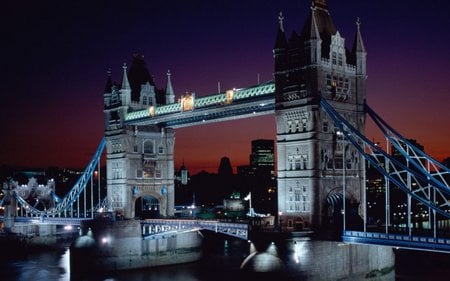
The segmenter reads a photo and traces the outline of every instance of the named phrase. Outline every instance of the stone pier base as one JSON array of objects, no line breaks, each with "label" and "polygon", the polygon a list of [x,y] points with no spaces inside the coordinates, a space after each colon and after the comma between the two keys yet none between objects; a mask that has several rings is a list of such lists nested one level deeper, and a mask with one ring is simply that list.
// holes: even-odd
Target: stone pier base
[{"label": "stone pier base", "polygon": [[[202,256],[202,237],[198,231],[178,232],[157,236],[152,239],[143,239],[140,221],[130,220],[123,221],[105,222],[95,222],[91,223],[87,226],[83,226],[86,235],[80,237],[71,245],[71,264],[76,268],[84,270],[88,268],[94,268],[97,270],[116,270],[133,269],[190,262],[199,260]],[[89,261],[87,265],[84,261]]]}]

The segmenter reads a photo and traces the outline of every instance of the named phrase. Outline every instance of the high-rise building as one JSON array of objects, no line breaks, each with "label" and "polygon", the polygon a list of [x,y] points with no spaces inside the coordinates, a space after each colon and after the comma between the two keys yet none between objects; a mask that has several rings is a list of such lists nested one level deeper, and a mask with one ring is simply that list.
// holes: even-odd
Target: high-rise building
[{"label": "high-rise building", "polygon": [[260,139],[251,141],[251,147],[250,164],[252,167],[265,168],[270,169],[272,172],[274,168],[274,141],[265,139]]}]

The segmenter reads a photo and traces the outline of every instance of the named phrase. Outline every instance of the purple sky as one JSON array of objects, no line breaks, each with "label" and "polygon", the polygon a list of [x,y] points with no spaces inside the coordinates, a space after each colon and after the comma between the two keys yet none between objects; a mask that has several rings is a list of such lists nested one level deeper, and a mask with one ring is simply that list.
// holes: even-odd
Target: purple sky
[{"label": "purple sky", "polygon": [[[121,81],[121,64],[130,62],[134,52],[142,52],[158,87],[165,87],[167,69],[171,69],[173,84],[177,97],[189,89],[199,96],[216,92],[218,80],[224,89],[254,85],[259,72],[261,81],[271,80],[273,70],[272,50],[277,29],[278,11],[283,11],[287,33],[300,30],[309,11],[310,1],[293,0],[199,1],[142,0],[128,1],[17,1],[7,0],[0,21],[3,30],[2,51],[0,120],[2,131],[0,143],[0,164],[40,167],[54,166],[69,167],[84,167],[91,157],[103,133],[103,91],[108,67],[112,68],[114,81]],[[420,1],[393,1],[329,0],[329,7],[336,26],[350,48],[354,36],[356,16],[361,18],[363,39],[368,53],[368,103],[396,129],[409,138],[414,138],[425,147],[426,152],[440,160],[450,155],[450,132],[448,124],[450,120],[450,54],[449,50],[450,2],[446,0]],[[176,166],[183,161],[193,172],[204,169],[216,172],[221,156],[229,156],[233,165],[247,164],[251,140],[259,138],[275,138],[275,124],[273,116],[257,118],[176,130]],[[369,126],[367,135],[370,139],[379,137]]]}]

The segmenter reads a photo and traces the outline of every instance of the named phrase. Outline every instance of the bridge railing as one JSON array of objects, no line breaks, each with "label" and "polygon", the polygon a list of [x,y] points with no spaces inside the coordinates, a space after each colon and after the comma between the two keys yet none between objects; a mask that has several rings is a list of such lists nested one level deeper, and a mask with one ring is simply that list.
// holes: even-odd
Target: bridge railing
[{"label": "bridge railing", "polygon": [[427,250],[450,252],[450,239],[444,238],[429,237],[423,236],[404,235],[400,234],[384,233],[372,232],[350,231],[344,231],[342,237],[344,242],[351,243],[374,244],[379,245],[383,245],[402,248],[407,248]]},{"label": "bridge railing", "polygon": [[[361,155],[379,172],[398,188],[408,195],[408,202],[413,198],[431,209],[435,212],[447,218],[450,218],[450,189],[436,184],[431,178],[427,176],[425,172],[414,169],[392,157],[388,153],[383,150],[376,144],[369,140],[357,130],[344,118],[323,98],[320,102],[321,106],[330,117],[347,141],[356,148]],[[408,214],[412,215],[409,209]]]},{"label": "bridge railing", "polygon": [[[53,198],[55,199],[55,206],[51,208],[42,210],[36,208],[21,197],[18,193],[13,190],[13,196],[18,204],[20,212],[25,214],[25,217],[40,217],[38,218],[47,217],[73,217],[74,215],[79,218],[81,213],[83,217],[93,217],[94,210],[93,193],[93,173],[98,165],[98,171],[100,171],[99,162],[106,144],[105,138],[102,138],[99,145],[92,158],[79,178],[68,194],[66,194],[62,199],[53,194]],[[91,181],[90,208],[86,195],[86,191],[89,181]],[[84,210],[80,210],[80,201],[82,201],[82,205]],[[100,183],[98,184],[99,192],[99,201],[100,199]],[[73,206],[76,201],[78,206],[74,209]],[[100,182],[100,175],[98,175],[99,180]]]},{"label": "bridge railing", "polygon": [[55,217],[16,217],[15,222],[31,223],[38,224],[42,224],[63,225],[81,225],[82,221],[92,220],[89,218],[69,218],[59,217],[61,218]]},{"label": "bridge railing", "polygon": [[202,229],[224,234],[246,240],[248,239],[248,230],[249,232],[248,224],[244,223],[237,223],[223,222],[216,220],[183,220],[161,219],[149,219],[141,221],[142,229],[142,234],[145,239],[150,239],[156,235],[163,234],[167,234],[177,232],[197,230],[202,230]]}]

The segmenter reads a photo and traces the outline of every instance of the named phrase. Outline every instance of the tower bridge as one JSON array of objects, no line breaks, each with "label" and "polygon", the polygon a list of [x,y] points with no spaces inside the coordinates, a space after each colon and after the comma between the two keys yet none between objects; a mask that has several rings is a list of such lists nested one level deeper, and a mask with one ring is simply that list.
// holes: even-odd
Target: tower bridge
[{"label": "tower bridge", "polygon": [[[129,71],[127,65],[123,65],[122,82],[114,85],[109,71],[104,94],[105,136],[80,179],[68,195],[48,210],[35,209],[13,189],[8,186],[4,188],[9,208],[4,219],[17,217],[16,204],[26,217],[37,217],[50,221],[74,216],[74,206],[84,197],[84,211],[77,210],[77,216],[83,213],[84,218],[93,218],[95,211],[103,208],[129,219],[135,219],[139,198],[150,198],[158,215],[168,218],[174,215],[174,145],[176,129],[208,123],[273,114],[276,122],[278,210],[279,220],[286,230],[310,229],[320,232],[337,226],[343,228],[343,241],[450,251],[450,241],[440,236],[439,222],[450,219],[450,190],[448,181],[449,169],[419,150],[393,129],[366,104],[367,54],[363,41],[360,21],[356,21],[354,41],[351,48],[347,48],[346,41],[335,26],[326,1],[313,1],[310,13],[301,31],[286,38],[283,15],[279,15],[278,30],[273,51],[274,63],[274,80],[263,84],[196,98],[194,93],[186,93],[176,102],[169,71],[165,89],[158,89],[146,67],[143,56],[135,55]],[[368,161],[382,174],[385,181],[385,216],[375,234],[368,227],[366,203],[366,165]],[[86,189],[104,148],[106,148],[107,174],[107,197],[103,205],[100,201],[87,207]],[[142,221],[142,235],[147,238],[153,234],[193,227],[223,229],[228,227],[214,223],[213,222]],[[407,204],[407,221],[404,235],[392,233],[390,192],[394,189],[404,192]],[[364,136],[366,117],[371,117],[386,137],[388,149],[384,150]],[[430,211],[427,233],[422,237],[413,225],[414,205],[418,201]],[[389,144],[399,150],[403,160],[394,159],[389,152]],[[245,229],[235,225],[229,232],[244,238]]]}]

